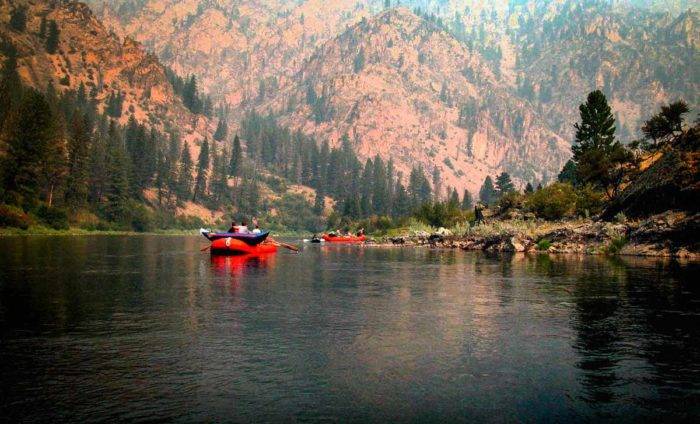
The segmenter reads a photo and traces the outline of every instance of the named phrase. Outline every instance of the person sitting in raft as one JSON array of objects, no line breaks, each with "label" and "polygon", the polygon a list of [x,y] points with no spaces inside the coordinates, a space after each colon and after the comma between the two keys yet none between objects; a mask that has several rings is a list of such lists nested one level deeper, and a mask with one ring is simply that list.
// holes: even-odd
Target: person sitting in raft
[{"label": "person sitting in raft", "polygon": [[254,234],[258,234],[262,233],[261,229],[259,228],[258,224],[255,224],[255,227],[253,231],[251,232]]},{"label": "person sitting in raft", "polygon": [[231,226],[228,230],[227,233],[234,233],[238,231],[238,227],[237,227],[235,222],[233,222],[232,221]]},{"label": "person sitting in raft", "polygon": [[243,220],[241,225],[238,228],[238,232],[243,233],[248,233],[250,232],[247,226],[247,222],[244,220]]},{"label": "person sitting in raft", "polygon": [[355,234],[359,237],[363,236],[364,234],[364,228],[362,228]]}]

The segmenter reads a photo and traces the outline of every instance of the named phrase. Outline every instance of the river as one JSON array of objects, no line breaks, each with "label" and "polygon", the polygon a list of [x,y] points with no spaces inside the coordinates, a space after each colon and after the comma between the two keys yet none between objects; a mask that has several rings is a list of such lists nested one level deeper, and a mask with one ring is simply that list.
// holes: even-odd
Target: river
[{"label": "river", "polygon": [[700,292],[698,264],[624,258],[499,255],[421,248],[383,248],[307,245],[298,256],[287,251],[261,258],[212,257],[199,251],[205,241],[195,237],[142,236],[0,238],[0,416],[2,421],[134,421],[138,420],[263,422],[298,421],[387,422],[481,421],[485,422],[689,420],[700,418]]}]

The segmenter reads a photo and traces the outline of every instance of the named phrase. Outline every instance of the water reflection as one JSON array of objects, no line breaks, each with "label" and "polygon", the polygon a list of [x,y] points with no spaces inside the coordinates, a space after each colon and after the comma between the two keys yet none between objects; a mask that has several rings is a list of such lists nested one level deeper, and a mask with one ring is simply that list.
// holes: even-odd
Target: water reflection
[{"label": "water reflection", "polygon": [[0,416],[20,421],[31,411],[36,420],[88,420],[108,416],[116,420],[253,421],[492,421],[496,419],[523,421],[646,419],[686,420],[700,415],[700,288],[693,282],[699,266],[665,261],[576,256],[524,255],[486,255],[447,250],[345,246],[308,246],[301,255],[211,256],[200,252],[197,238],[92,238],[0,239],[0,372],[5,380],[0,391]]}]

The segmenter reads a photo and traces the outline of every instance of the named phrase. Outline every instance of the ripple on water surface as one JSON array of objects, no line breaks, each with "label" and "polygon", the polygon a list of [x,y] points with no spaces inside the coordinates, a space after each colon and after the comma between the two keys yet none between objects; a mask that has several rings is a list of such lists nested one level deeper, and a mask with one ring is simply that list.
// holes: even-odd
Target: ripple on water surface
[{"label": "ripple on water surface", "polygon": [[257,258],[213,257],[199,252],[202,243],[195,237],[49,237],[0,239],[0,369],[4,378],[0,391],[0,415],[10,420],[69,421],[158,419],[189,421],[488,421],[593,420],[630,421],[641,419],[689,420],[700,415],[700,290],[692,277],[699,270],[696,264],[594,257],[502,256],[422,249],[379,249],[343,246],[307,246],[301,255],[280,254]]}]

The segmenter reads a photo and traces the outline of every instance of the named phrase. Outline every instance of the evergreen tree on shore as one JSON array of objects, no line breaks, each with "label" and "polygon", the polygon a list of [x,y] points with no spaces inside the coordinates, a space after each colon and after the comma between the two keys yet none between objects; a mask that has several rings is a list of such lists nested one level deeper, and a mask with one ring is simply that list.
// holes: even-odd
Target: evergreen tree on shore
[{"label": "evergreen tree on shore", "polygon": [[472,209],[473,207],[473,201],[471,193],[466,189],[465,189],[463,194],[461,206],[462,210],[468,211]]},{"label": "evergreen tree on shore", "polygon": [[510,176],[507,172],[503,172],[496,178],[496,187],[498,192],[498,196],[501,197],[508,193],[515,191],[515,188]]},{"label": "evergreen tree on shore", "polygon": [[498,195],[494,187],[493,181],[490,176],[487,176],[484,181],[480,190],[479,195],[480,201],[487,205],[493,204],[497,199]]},{"label": "evergreen tree on shore", "polygon": [[196,202],[199,196],[205,193],[207,185],[208,171],[210,158],[209,157],[209,143],[207,138],[205,138],[202,144],[198,160],[197,176],[196,177],[193,194],[192,201]]},{"label": "evergreen tree on shore", "polygon": [[613,198],[617,193],[624,180],[627,165],[632,159],[629,151],[615,139],[615,121],[610,107],[605,96],[599,89],[589,94],[585,103],[579,106],[581,122],[575,124],[576,136],[572,150],[574,154],[573,161],[576,167],[577,180],[584,184],[590,184],[604,190],[609,199]]},{"label": "evergreen tree on shore", "polygon": [[178,197],[181,199],[189,199],[191,195],[192,185],[192,180],[193,164],[187,141],[183,146],[180,158],[180,167],[178,173]]}]

